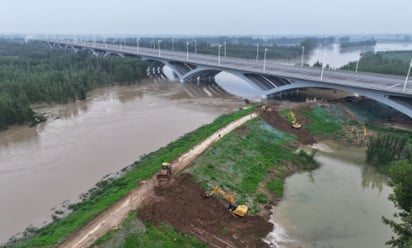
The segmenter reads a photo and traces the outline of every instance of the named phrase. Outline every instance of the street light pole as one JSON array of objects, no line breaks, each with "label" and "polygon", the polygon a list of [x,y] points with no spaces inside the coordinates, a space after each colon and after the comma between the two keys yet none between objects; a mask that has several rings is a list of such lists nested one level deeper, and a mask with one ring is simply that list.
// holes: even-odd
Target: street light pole
[{"label": "street light pole", "polygon": [[187,50],[187,57],[186,59],[188,62],[189,58],[188,48],[189,46],[189,42],[186,42]]},{"label": "street light pole", "polygon": [[194,42],[195,48],[194,46],[195,50],[194,48],[195,51],[195,54],[197,54],[197,42],[195,39]]},{"label": "street light pole", "polygon": [[360,55],[360,50],[359,53],[359,57],[356,63],[355,72],[358,73],[358,69],[361,56]]},{"label": "street light pole", "polygon": [[266,47],[264,50],[264,59],[263,68],[263,72],[267,71],[266,70],[266,54],[268,50]]},{"label": "street light pole", "polygon": [[222,46],[222,45],[219,44],[218,47],[218,65],[220,65],[220,50]]},{"label": "street light pole", "polygon": [[174,43],[174,38],[172,38],[172,50],[175,50]]},{"label": "street light pole", "polygon": [[406,91],[406,87],[409,77],[412,66],[412,57],[410,63],[408,70],[406,78],[404,84],[403,88],[403,92],[404,92]]},{"label": "street light pole", "polygon": [[226,41],[224,41],[224,56],[226,59]]},{"label": "street light pole", "polygon": [[141,39],[137,38],[136,39],[137,46],[136,51],[137,55],[139,52],[139,44],[140,46],[139,41]]},{"label": "street light pole", "polygon": [[158,56],[161,57],[161,51],[160,44],[162,40],[158,40]]},{"label": "street light pole", "polygon": [[302,50],[301,63],[302,68],[304,65],[304,51],[305,47],[303,46],[302,45]]},{"label": "street light pole", "polygon": [[322,82],[323,79],[324,69],[326,65],[325,66],[326,62],[325,64],[326,55],[328,54],[324,53],[323,62],[322,63],[322,67],[320,79]]},{"label": "street light pole", "polygon": [[259,43],[256,44],[257,49],[256,52],[257,50],[256,55],[256,61],[258,61],[259,45]]}]

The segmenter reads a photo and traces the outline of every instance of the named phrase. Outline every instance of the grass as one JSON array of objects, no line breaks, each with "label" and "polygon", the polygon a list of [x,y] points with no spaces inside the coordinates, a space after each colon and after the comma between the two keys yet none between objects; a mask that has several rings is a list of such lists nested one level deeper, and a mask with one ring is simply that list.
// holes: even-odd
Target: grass
[{"label": "grass", "polygon": [[283,188],[284,182],[281,178],[274,178],[266,184],[266,188],[272,192],[275,196],[279,197],[283,197],[284,187]]},{"label": "grass", "polygon": [[123,197],[136,187],[136,183],[142,180],[149,178],[159,170],[159,165],[164,161],[171,161],[219,129],[225,126],[231,122],[253,112],[254,108],[248,108],[217,118],[214,122],[201,127],[196,130],[181,137],[177,140],[158,150],[142,157],[141,160],[134,163],[125,170],[125,174],[118,178],[109,181],[105,183],[99,183],[97,189],[92,192],[87,199],[70,206],[73,212],[66,217],[58,220],[37,230],[34,237],[29,237],[25,236],[23,240],[15,240],[8,243],[6,247],[51,247],[55,246],[67,238],[73,232],[84,225],[103,211]]},{"label": "grass", "polygon": [[336,117],[328,113],[324,108],[317,106],[312,106],[311,111],[307,111],[302,109],[300,110],[305,116],[305,117],[309,119],[310,123],[309,125],[305,125],[305,129],[306,127],[312,135],[323,137],[321,138],[327,139],[334,138],[342,135],[342,126],[341,128],[342,121]]},{"label": "grass", "polygon": [[269,130],[266,124],[260,117],[249,122],[223,138],[208,151],[196,159],[192,167],[185,170],[185,172],[193,174],[196,181],[207,190],[211,190],[212,186],[217,185],[237,198],[237,204],[245,204],[252,210],[252,214],[256,212],[262,204],[268,203],[267,196],[262,196],[262,192],[259,189],[268,174],[274,170],[283,172],[275,176],[283,182],[285,168],[281,162],[284,161],[295,164],[304,163],[307,159],[300,154],[295,153],[296,147],[289,145],[296,139],[295,136],[275,130]]}]

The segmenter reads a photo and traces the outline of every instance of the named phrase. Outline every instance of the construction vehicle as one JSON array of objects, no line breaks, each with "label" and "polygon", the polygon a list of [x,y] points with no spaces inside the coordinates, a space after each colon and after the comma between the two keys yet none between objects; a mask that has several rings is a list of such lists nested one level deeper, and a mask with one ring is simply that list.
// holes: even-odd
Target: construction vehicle
[{"label": "construction vehicle", "polygon": [[299,123],[298,123],[294,114],[291,110],[290,112],[289,110],[288,115],[290,117],[291,121],[291,126],[296,129],[302,128],[300,127],[303,126]]},{"label": "construction vehicle", "polygon": [[261,111],[262,113],[266,113],[266,112],[270,113],[274,110],[272,108],[265,105],[262,105],[261,107]]},{"label": "construction vehicle", "polygon": [[161,168],[159,174],[157,174],[157,178],[160,179],[170,179],[170,178],[172,174],[170,163],[166,162],[163,162],[161,166]]},{"label": "construction vehicle", "polygon": [[248,211],[248,207],[245,205],[236,205],[235,202],[235,198],[230,194],[228,194],[221,189],[220,187],[216,186],[214,186],[211,192],[206,192],[206,197],[209,197],[216,193],[218,193],[222,195],[229,203],[228,209],[235,215],[240,217],[244,217],[246,216]]}]

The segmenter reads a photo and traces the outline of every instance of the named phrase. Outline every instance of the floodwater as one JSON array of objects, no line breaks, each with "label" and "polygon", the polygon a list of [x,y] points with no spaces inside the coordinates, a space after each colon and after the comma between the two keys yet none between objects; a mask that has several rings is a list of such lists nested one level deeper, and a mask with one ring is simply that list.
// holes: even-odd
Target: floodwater
[{"label": "floodwater", "polygon": [[106,175],[118,171],[137,160],[141,155],[148,153],[168,144],[184,134],[214,120],[216,117],[245,105],[241,99],[225,95],[216,97],[205,94],[202,86],[185,87],[180,83],[150,81],[140,86],[120,87],[111,87],[95,90],[87,100],[63,105],[39,108],[35,111],[47,113],[50,117],[48,121],[33,128],[25,127],[15,127],[0,133],[0,243],[4,242],[13,235],[24,230],[30,223],[37,226],[50,219],[54,207],[58,207],[66,200],[75,201],[81,193],[85,192]]},{"label": "floodwater", "polygon": [[[318,61],[322,63],[323,61],[331,67],[337,69],[345,65],[350,62],[357,61],[360,59],[361,53],[368,52],[389,51],[408,50],[412,50],[412,42],[408,43],[377,43],[375,47],[359,47],[353,48],[346,50],[341,50],[339,44],[333,44],[329,46],[318,47],[312,51],[312,53],[304,55],[304,63],[311,66]],[[295,58],[297,59],[283,60],[278,61],[288,64],[301,64],[301,57]]]},{"label": "floodwater", "polygon": [[315,159],[321,164],[320,168],[312,172],[306,172],[293,175],[286,180],[285,189],[285,198],[273,211],[272,220],[275,224],[274,231],[266,238],[273,243],[273,247],[286,247],[290,248],[305,247],[320,247],[335,248],[358,247],[385,247],[384,243],[393,235],[392,230],[380,220],[382,216],[391,217],[396,211],[392,202],[387,199],[392,190],[387,184],[387,178],[365,164],[365,149],[342,147],[333,143],[326,145],[318,145],[320,151]]}]

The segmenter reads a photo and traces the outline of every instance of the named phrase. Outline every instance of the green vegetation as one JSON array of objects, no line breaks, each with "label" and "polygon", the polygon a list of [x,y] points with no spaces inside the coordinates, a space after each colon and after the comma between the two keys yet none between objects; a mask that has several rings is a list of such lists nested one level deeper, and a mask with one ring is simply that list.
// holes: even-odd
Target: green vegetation
[{"label": "green vegetation", "polygon": [[[391,51],[387,52],[367,53],[362,55],[359,64],[358,70],[360,71],[380,73],[398,75],[406,76],[409,64],[412,57],[412,51]],[[356,70],[356,62],[351,62],[340,69],[351,70]]]},{"label": "green vegetation", "polygon": [[311,134],[321,137],[325,139],[338,138],[343,135],[342,130],[342,126],[341,128],[342,121],[338,119],[334,116],[330,114],[327,110],[321,107],[317,106],[313,106],[310,111],[301,110],[305,117],[309,119],[309,123],[304,125],[304,128],[307,128]]},{"label": "green vegetation", "polygon": [[370,39],[372,40],[358,41],[344,41],[340,43],[340,48],[342,49],[356,47],[371,46],[375,46],[377,42],[376,40]]},{"label": "green vegetation", "polygon": [[[266,186],[274,189],[276,195],[282,195],[278,191],[279,186],[271,183],[272,179],[277,184],[283,184],[283,180],[286,175],[285,170],[285,163],[289,163],[301,168],[312,169],[317,166],[315,161],[310,162],[300,153],[295,153],[296,147],[290,144],[296,139],[293,135],[281,132],[269,126],[260,118],[250,121],[230,134],[224,137],[209,150],[195,161],[192,167],[185,170],[185,172],[191,173],[199,184],[207,190],[210,190],[212,186],[217,185],[227,192],[236,196],[237,204],[244,204],[248,206],[252,214],[256,213],[261,205],[268,202],[260,188]],[[270,180],[267,186],[265,180]]]},{"label": "green vegetation", "polygon": [[392,247],[407,248],[412,247],[412,179],[412,136],[410,132],[375,128],[379,134],[370,138],[368,145],[367,156],[367,161],[378,168],[381,171],[389,175],[391,179],[391,184],[394,192],[388,197],[401,212],[393,214],[395,221],[382,216],[383,222],[391,227],[396,235],[391,238],[386,244]]},{"label": "green vegetation", "polygon": [[175,230],[171,227],[166,225],[153,226],[149,224],[142,224],[136,217],[136,212],[131,212],[126,220],[122,222],[121,226],[117,230],[112,230],[97,240],[91,247],[98,245],[102,247],[123,247],[127,248],[140,247],[157,247],[161,248],[166,247],[173,248],[188,247],[207,247],[207,245],[188,235],[180,233]]},{"label": "green vegetation", "polygon": [[397,162],[390,167],[389,173],[392,179],[392,184],[394,191],[389,198],[400,211],[393,216],[396,220],[396,221],[383,217],[383,222],[391,227],[396,235],[396,237],[392,237],[386,244],[392,247],[404,248],[408,248],[412,247],[412,179],[412,163],[406,160],[402,160]]},{"label": "green vegetation", "polygon": [[145,76],[144,70],[146,66],[143,62],[135,58],[93,57],[85,52],[70,53],[62,49],[51,49],[39,43],[34,42],[26,44],[21,41],[0,40],[0,130],[4,129],[11,125],[17,124],[34,123],[42,121],[41,117],[36,116],[29,105],[36,103],[65,103],[79,99],[85,99],[88,91],[101,86],[118,84],[130,84],[140,80]]},{"label": "green vegetation", "polygon": [[88,198],[83,201],[69,206],[74,211],[65,218],[58,219],[54,222],[40,229],[27,232],[23,240],[14,240],[9,242],[8,246],[13,247],[52,247],[62,241],[71,233],[81,226],[85,224],[104,210],[113,204],[136,187],[136,183],[142,180],[149,178],[159,170],[159,165],[164,161],[171,161],[219,129],[231,122],[253,112],[254,108],[248,108],[217,118],[213,123],[203,126],[196,130],[181,137],[177,140],[158,150],[147,155],[124,170],[126,173],[118,178],[97,183],[95,189],[91,190]]},{"label": "green vegetation", "polygon": [[367,163],[374,164],[378,166],[387,164],[395,160],[399,160],[403,154],[407,144],[408,136],[403,136],[391,134],[380,134],[380,133],[376,136],[371,136],[368,143],[367,156]]},{"label": "green vegetation", "polygon": [[282,179],[280,178],[274,178],[266,184],[266,188],[270,190],[275,196],[279,197],[283,197],[284,188],[283,185],[284,183]]}]

